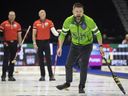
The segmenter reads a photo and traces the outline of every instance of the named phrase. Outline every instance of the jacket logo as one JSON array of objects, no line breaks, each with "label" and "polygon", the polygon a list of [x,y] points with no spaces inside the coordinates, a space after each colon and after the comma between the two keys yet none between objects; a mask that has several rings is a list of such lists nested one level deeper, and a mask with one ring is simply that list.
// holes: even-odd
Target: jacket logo
[{"label": "jacket logo", "polygon": [[83,21],[81,24],[81,27],[84,31],[86,29],[86,25]]},{"label": "jacket logo", "polygon": [[41,24],[37,24],[37,26],[41,26]]},{"label": "jacket logo", "polygon": [[13,27],[16,28],[17,26],[17,24],[13,24]]},{"label": "jacket logo", "polygon": [[44,26],[45,25],[46,28],[48,26],[48,22],[45,22]]},{"label": "jacket logo", "polygon": [[9,27],[11,25],[9,24],[5,24],[6,27]]}]

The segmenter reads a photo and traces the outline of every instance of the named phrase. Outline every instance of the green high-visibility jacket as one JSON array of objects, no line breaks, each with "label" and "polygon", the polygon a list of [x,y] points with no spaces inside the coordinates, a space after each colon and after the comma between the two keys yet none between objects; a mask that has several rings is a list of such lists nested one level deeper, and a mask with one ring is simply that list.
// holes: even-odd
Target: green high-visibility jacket
[{"label": "green high-visibility jacket", "polygon": [[78,45],[87,45],[92,43],[93,41],[93,34],[96,35],[96,36],[98,40],[102,39],[101,33],[98,28],[96,24],[93,20],[93,19],[89,17],[86,15],[85,15],[82,17],[80,22],[78,24],[76,21],[74,16],[73,15],[71,16],[66,18],[66,19],[63,24],[62,32],[60,34],[59,38],[60,40],[64,40],[66,35],[67,35],[69,31],[71,34],[71,40],[73,44]]}]

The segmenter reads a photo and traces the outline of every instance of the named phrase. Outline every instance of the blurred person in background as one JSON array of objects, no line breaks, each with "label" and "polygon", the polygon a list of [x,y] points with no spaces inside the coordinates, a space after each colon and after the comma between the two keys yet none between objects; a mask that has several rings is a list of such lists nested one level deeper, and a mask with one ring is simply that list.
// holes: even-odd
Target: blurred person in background
[{"label": "blurred person in background", "polygon": [[2,68],[2,74],[1,79],[2,81],[6,81],[6,73],[8,70],[8,80],[11,81],[16,81],[16,80],[13,75],[14,69],[14,63],[12,63],[12,61],[14,58],[17,51],[17,44],[19,44],[20,45],[22,40],[21,33],[22,33],[21,30],[21,25],[17,22],[15,21],[16,15],[14,11],[10,11],[8,15],[8,20],[7,20],[2,23],[1,22],[0,32],[4,33],[3,34],[4,44],[4,56]]},{"label": "blurred person in background", "polygon": [[127,35],[126,33],[125,38],[122,42],[122,44],[128,44],[128,33]]}]

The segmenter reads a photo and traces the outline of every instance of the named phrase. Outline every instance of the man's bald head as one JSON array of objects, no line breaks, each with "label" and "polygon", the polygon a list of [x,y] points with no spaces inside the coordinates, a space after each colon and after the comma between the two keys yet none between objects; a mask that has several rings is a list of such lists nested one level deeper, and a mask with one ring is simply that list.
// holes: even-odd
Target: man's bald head
[{"label": "man's bald head", "polygon": [[128,34],[126,34],[125,37],[126,40],[128,40]]},{"label": "man's bald head", "polygon": [[15,12],[13,11],[9,11],[8,18],[10,22],[13,22],[15,20],[16,16]]},{"label": "man's bald head", "polygon": [[40,19],[43,21],[44,21],[46,17],[46,13],[45,10],[41,9],[38,14],[39,14]]}]

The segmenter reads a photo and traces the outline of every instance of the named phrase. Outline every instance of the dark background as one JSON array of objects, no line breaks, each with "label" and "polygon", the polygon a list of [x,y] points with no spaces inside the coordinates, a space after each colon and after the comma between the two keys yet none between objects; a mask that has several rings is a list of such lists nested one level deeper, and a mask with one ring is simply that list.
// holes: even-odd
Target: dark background
[{"label": "dark background", "polygon": [[[51,19],[54,23],[56,28],[57,29],[62,27],[63,22],[68,15],[69,17],[72,13],[72,6],[75,2],[79,2],[83,4],[85,7],[85,14],[86,14],[94,19],[98,26],[101,31],[102,34],[106,34],[107,36],[107,38],[114,38],[114,40],[108,40],[107,43],[121,43],[122,39],[123,39],[126,32],[125,32],[119,17],[115,8],[112,2],[112,0],[0,0],[0,23],[5,20],[7,19],[8,13],[9,11],[13,10],[15,11],[17,16],[16,20],[21,24],[23,31],[23,36],[25,32],[25,31],[29,25],[32,25],[35,20],[38,19],[38,11],[43,8],[44,9],[45,9],[47,14],[47,18]],[[29,33],[26,42],[31,42],[31,33]],[[53,35],[51,40],[52,42],[54,41],[56,42],[57,40]]]}]

